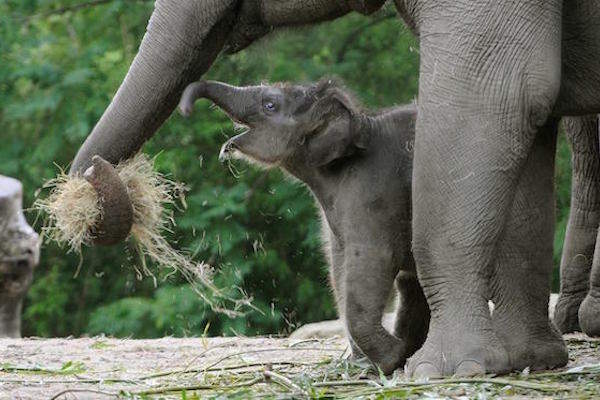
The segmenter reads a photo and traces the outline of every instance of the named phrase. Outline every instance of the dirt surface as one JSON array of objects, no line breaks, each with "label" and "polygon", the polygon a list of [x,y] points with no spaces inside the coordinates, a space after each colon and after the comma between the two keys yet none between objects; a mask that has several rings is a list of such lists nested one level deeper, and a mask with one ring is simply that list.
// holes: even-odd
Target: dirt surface
[{"label": "dirt surface", "polygon": [[[42,339],[0,340],[0,353],[2,357],[0,377],[0,398],[29,399],[49,398],[67,389],[91,389],[115,393],[122,391],[136,393],[159,387],[187,385],[192,381],[196,384],[205,381],[210,384],[211,377],[237,366],[235,373],[251,370],[263,370],[265,365],[290,362],[297,363],[297,370],[340,357],[345,349],[345,341],[337,338],[331,340],[305,341],[298,343],[285,339],[253,338],[166,338],[150,340],[127,340],[103,338],[63,339]],[[102,398],[100,393],[78,393],[60,398]],[[174,371],[184,371],[189,369],[204,370],[208,372],[178,373],[161,377],[152,377],[151,375]]]},{"label": "dirt surface", "polygon": [[[418,397],[433,393],[434,397],[469,398],[480,393],[510,397],[588,397],[600,390],[600,340],[578,335],[567,335],[571,361],[558,375],[514,374],[508,377],[488,378],[477,381],[443,381],[437,386],[431,382],[411,383],[400,373],[391,380],[380,377],[344,360],[346,341],[338,337],[324,340],[302,340],[263,338],[199,338],[187,339],[165,338],[153,340],[125,340],[105,338],[61,339],[0,339],[0,399],[47,399],[52,398],[71,399],[138,398],[278,398],[375,398],[392,393],[394,398]],[[59,395],[66,390],[74,391]]]}]

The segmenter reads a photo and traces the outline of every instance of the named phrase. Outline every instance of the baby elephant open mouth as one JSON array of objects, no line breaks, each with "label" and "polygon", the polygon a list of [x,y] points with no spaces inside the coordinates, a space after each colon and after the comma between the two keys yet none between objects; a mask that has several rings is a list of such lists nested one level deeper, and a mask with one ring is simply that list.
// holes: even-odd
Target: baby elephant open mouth
[{"label": "baby elephant open mouth", "polygon": [[232,157],[232,153],[236,150],[235,148],[235,144],[230,140],[229,139],[221,148],[219,154],[219,161],[223,163],[230,159]]}]

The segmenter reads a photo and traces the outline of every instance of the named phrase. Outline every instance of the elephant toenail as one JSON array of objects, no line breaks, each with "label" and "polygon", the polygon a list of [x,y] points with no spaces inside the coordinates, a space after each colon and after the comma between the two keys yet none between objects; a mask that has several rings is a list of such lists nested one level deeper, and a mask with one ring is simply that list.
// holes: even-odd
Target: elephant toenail
[{"label": "elephant toenail", "polygon": [[412,378],[440,378],[442,377],[441,373],[435,365],[429,362],[421,362],[416,365],[412,373]]},{"label": "elephant toenail", "polygon": [[454,375],[461,377],[467,377],[471,376],[484,375],[486,371],[484,367],[478,362],[474,360],[462,360],[457,366]]}]

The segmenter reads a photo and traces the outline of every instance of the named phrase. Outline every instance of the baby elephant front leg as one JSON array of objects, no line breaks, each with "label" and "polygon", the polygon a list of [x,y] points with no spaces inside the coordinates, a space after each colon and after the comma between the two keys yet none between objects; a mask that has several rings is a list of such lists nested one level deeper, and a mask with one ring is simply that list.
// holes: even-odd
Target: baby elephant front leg
[{"label": "baby elephant front leg", "polygon": [[347,329],[353,341],[369,359],[375,365],[385,374],[390,374],[405,363],[406,357],[406,347],[404,342],[386,331],[382,325],[382,315],[397,272],[393,264],[391,255],[382,255],[381,248],[370,248],[362,247],[353,247],[347,250],[344,264],[346,273],[345,296],[345,310]]}]

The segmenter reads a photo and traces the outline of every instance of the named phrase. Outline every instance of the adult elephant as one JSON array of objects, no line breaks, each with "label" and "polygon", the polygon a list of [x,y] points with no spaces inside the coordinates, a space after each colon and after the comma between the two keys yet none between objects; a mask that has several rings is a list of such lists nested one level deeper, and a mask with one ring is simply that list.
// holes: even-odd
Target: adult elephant
[{"label": "adult elephant", "polygon": [[[421,66],[414,174],[413,246],[420,280],[431,309],[431,323],[426,343],[409,361],[408,371],[416,376],[465,375],[508,371],[529,366],[534,369],[564,365],[568,359],[565,345],[547,315],[553,232],[553,172],[558,118],[564,115],[581,115],[600,112],[600,17],[600,3],[590,0],[537,0],[477,0],[461,2],[450,0],[394,0],[400,15],[420,39]],[[381,7],[386,0],[157,0],[147,31],[137,55],[119,91],[74,160],[72,171],[84,171],[95,153],[113,163],[132,155],[149,138],[172,112],[185,85],[203,75],[223,47],[236,52],[275,28],[333,19],[353,11],[367,14]],[[486,300],[492,299],[497,307],[491,318]]]}]

